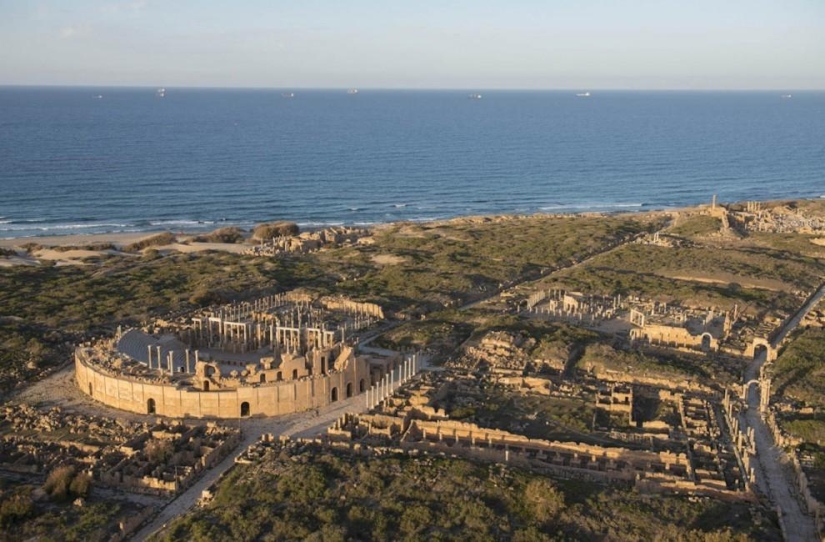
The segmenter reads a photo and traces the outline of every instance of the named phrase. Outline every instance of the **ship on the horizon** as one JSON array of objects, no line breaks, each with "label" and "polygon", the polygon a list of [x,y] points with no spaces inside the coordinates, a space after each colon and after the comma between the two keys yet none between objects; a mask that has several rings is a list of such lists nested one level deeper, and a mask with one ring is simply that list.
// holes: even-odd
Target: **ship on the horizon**
[{"label": "ship on the horizon", "polygon": [[471,100],[472,99],[478,100],[482,98],[482,95],[477,93],[473,93],[468,96]]},{"label": "ship on the horizon", "polygon": [[285,92],[280,95],[284,98],[294,98],[294,93],[290,92]]},{"label": "ship on the horizon", "polygon": [[356,94],[358,93],[358,89],[352,88],[354,89],[349,89],[347,92],[347,94]]},{"label": "ship on the horizon", "polygon": [[156,96],[160,98],[164,98],[165,97],[166,89],[164,88],[159,88],[156,92]]},{"label": "ship on the horizon", "polygon": [[590,97],[591,95],[589,91],[582,93],[577,93],[576,96],[579,97]]},{"label": "ship on the horizon", "polygon": [[792,98],[792,94],[784,94],[780,96],[784,99],[788,99]]}]

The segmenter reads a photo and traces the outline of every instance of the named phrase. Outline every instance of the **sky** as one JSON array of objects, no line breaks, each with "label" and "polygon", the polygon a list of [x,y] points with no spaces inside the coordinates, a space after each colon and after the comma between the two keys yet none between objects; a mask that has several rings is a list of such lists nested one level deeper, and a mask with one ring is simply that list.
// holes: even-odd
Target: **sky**
[{"label": "sky", "polygon": [[197,0],[0,0],[0,85],[41,85],[298,88],[585,89],[825,89],[825,0],[547,0],[543,1],[357,0]]}]

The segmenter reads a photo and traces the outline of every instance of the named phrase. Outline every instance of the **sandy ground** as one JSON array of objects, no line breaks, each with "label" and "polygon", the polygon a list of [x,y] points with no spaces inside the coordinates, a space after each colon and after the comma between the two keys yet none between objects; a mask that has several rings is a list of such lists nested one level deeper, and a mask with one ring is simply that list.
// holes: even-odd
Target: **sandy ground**
[{"label": "sandy ground", "polygon": [[66,410],[90,416],[104,416],[116,419],[124,419],[139,422],[147,422],[157,418],[153,416],[143,415],[115,409],[99,403],[80,391],[74,380],[74,364],[70,363],[65,367],[43,379],[32,384],[13,394],[10,399],[14,402],[25,403],[36,407],[47,408],[59,407]]},{"label": "sandy ground", "polygon": [[407,259],[403,257],[387,254],[382,254],[378,255],[374,255],[372,258],[372,261],[377,264],[382,265],[395,265],[403,263],[407,261]]},{"label": "sandy ground", "polygon": [[[113,244],[117,249],[133,243],[154,236],[161,232],[141,233],[130,233],[94,234],[8,239],[0,239],[0,248],[19,251],[16,256],[0,257],[0,267],[8,267],[21,265],[36,266],[45,261],[54,261],[58,265],[86,265],[85,259],[110,255],[134,255],[116,250],[91,250],[85,249],[59,250],[55,247],[82,247],[97,244]],[[170,245],[151,247],[165,254],[172,252],[191,253],[206,251],[220,251],[238,254],[250,247],[244,244],[210,243],[187,243],[177,242]],[[22,247],[32,243],[45,247],[28,254]],[[188,241],[194,236],[189,234],[178,235],[178,241]]]},{"label": "sandy ground", "polygon": [[679,280],[715,284],[727,285],[731,283],[737,283],[746,288],[753,288],[774,291],[791,291],[792,287],[778,280],[768,279],[756,279],[749,277],[744,277],[731,274],[719,274],[715,276],[701,275],[683,275],[664,272],[656,274],[664,277]]},{"label": "sandy ground", "polygon": [[7,239],[0,239],[0,248],[18,248],[23,245],[31,243],[35,243],[45,247],[66,246],[81,246],[93,244],[111,243],[117,246],[121,246],[141,240],[156,235],[163,232],[138,232],[136,233],[83,234],[60,236],[34,237]]}]

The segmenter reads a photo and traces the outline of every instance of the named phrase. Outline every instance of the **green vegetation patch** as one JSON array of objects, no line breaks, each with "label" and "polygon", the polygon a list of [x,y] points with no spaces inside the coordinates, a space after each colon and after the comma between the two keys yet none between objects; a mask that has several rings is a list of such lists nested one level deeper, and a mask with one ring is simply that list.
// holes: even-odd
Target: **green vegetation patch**
[{"label": "green vegetation patch", "polygon": [[541,475],[497,465],[480,465],[458,459],[411,458],[398,456],[358,457],[324,449],[316,445],[291,445],[289,449],[273,450],[260,464],[237,467],[220,485],[213,502],[173,522],[160,539],[169,541],[258,540],[473,540],[626,540],[780,540],[779,531],[761,510],[750,505],[668,496],[645,496],[624,489],[596,486],[581,482],[558,482]]},{"label": "green vegetation patch", "polygon": [[[395,224],[378,231],[372,246],[324,252],[318,256],[351,280],[342,281],[337,287],[344,293],[358,297],[370,297],[390,308],[401,309],[412,304],[424,312],[448,307],[489,296],[502,286],[530,278],[537,278],[549,270],[573,263],[643,231],[650,231],[656,224],[628,217],[529,217],[494,219],[468,219],[437,223],[415,224]],[[379,255],[394,256],[399,263],[381,266],[372,265],[370,258]]]},{"label": "green vegetation patch", "polygon": [[67,358],[71,345],[93,334],[110,333],[121,323],[135,324],[150,318],[213,304],[252,298],[271,292],[309,284],[323,284],[326,275],[308,260],[254,258],[217,252],[195,254],[172,254],[168,256],[112,257],[97,267],[70,266],[34,267],[25,266],[0,268],[0,390],[22,378],[29,378],[45,367]]},{"label": "green vegetation patch", "polygon": [[578,361],[577,368],[593,372],[601,377],[607,373],[618,373],[644,377],[696,380],[704,382],[711,381],[720,384],[732,384],[741,381],[741,366],[736,362],[702,356],[661,351],[650,351],[646,352],[620,349],[604,343],[589,344],[584,353]]},{"label": "green vegetation patch", "polygon": [[825,330],[819,329],[809,329],[801,332],[782,350],[778,358],[772,366],[772,395],[800,402],[821,412],[825,404]]},{"label": "green vegetation patch", "polygon": [[81,505],[75,505],[73,500],[78,494],[87,492],[88,488],[79,487],[84,475],[74,475],[65,488],[60,485],[64,480],[52,480],[42,489],[32,485],[18,484],[7,487],[5,481],[0,478],[0,540],[7,541],[52,540],[94,542],[104,542],[120,534],[119,523],[135,515],[142,507],[130,503],[108,499],[104,502],[95,500],[83,501]]},{"label": "green vegetation patch", "polygon": [[752,306],[756,311],[768,309],[791,311],[799,304],[798,292],[811,292],[819,286],[825,273],[825,262],[812,258],[767,248],[749,247],[734,250],[703,247],[678,247],[672,248],[632,244],[599,256],[579,267],[563,271],[548,282],[548,286],[561,286],[589,293],[609,295],[634,295],[697,306],[715,306],[728,311],[737,303],[742,310]]},{"label": "green vegetation patch", "polygon": [[689,238],[701,238],[719,232],[722,226],[722,219],[707,215],[693,215],[680,218],[675,225],[667,230],[667,234]]}]

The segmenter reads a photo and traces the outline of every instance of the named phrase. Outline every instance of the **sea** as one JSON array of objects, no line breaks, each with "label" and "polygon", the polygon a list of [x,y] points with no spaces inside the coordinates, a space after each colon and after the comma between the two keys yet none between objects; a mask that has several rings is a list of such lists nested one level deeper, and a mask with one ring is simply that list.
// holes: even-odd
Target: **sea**
[{"label": "sea", "polygon": [[825,197],[825,92],[704,92],[591,91],[588,97],[574,91],[487,91],[309,90],[167,89],[162,98],[155,88],[48,88],[0,87],[0,238],[87,233],[157,231],[205,231],[231,225],[247,228],[269,220],[292,220],[305,228],[440,219],[465,215],[640,211],[675,208],[709,202],[715,193],[720,202],[754,200]]}]

